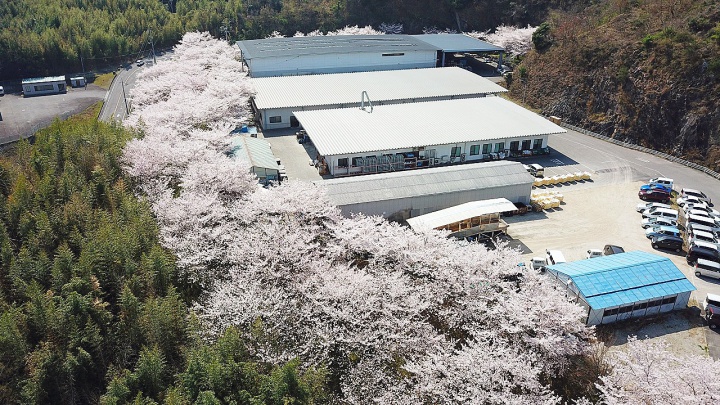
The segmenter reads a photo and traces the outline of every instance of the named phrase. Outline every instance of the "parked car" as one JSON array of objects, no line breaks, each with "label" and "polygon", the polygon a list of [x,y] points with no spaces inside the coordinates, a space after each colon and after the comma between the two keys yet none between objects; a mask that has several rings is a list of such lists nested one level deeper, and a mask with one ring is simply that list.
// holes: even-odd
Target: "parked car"
[{"label": "parked car", "polygon": [[707,322],[710,329],[716,329],[719,325],[720,327],[720,309],[709,308],[705,313],[705,318]]},{"label": "parked car", "polygon": [[139,67],[144,65],[145,63],[145,61],[141,59],[140,59],[136,61],[136,65]]},{"label": "parked car", "polygon": [[547,262],[545,258],[541,257],[533,257],[530,262],[529,267],[533,270],[541,272],[545,271],[545,267],[547,266]]},{"label": "parked car", "polygon": [[528,165],[529,169],[529,173],[536,177],[544,177],[544,167],[538,164],[530,164]]},{"label": "parked car", "polygon": [[677,221],[671,219],[660,217],[654,217],[650,218],[643,218],[641,221],[641,226],[646,229],[649,227],[658,226],[664,226],[677,227]]},{"label": "parked car", "polygon": [[665,192],[669,194],[672,193],[672,189],[663,185],[659,184],[645,184],[640,187],[640,190],[657,190]]},{"label": "parked car", "polygon": [[694,272],[697,277],[703,276],[717,279],[720,278],[720,263],[718,262],[708,260],[699,258],[696,262],[694,266]]},{"label": "parked car", "polygon": [[686,215],[685,228],[687,228],[693,224],[706,226],[710,228],[715,232],[720,232],[720,225],[717,220],[708,217],[704,215],[697,215],[689,214]]},{"label": "parked car", "polygon": [[719,248],[718,241],[712,233],[702,231],[696,230],[693,232],[688,234],[688,244],[696,241],[700,241],[708,243],[713,245],[717,248],[718,246]]},{"label": "parked car", "polygon": [[688,203],[705,203],[698,198],[694,196],[681,196],[677,198],[676,203],[681,207]]},{"label": "parked car", "polygon": [[611,245],[609,244],[604,246],[603,253],[606,256],[614,254],[623,253],[625,252],[623,248],[619,246],[615,245]]},{"label": "parked car", "polygon": [[603,256],[603,251],[599,249],[588,249],[586,253],[586,259],[590,259],[592,258],[599,257]]},{"label": "parked car", "polygon": [[681,196],[683,197],[687,196],[691,196],[695,197],[711,206],[713,205],[710,198],[704,193],[703,192],[698,190],[692,189],[683,188],[681,191]]},{"label": "parked car", "polygon": [[686,228],[686,232],[693,232],[696,230],[698,230],[706,232],[713,234],[716,238],[720,240],[720,232],[719,232],[715,230],[711,227],[703,225],[692,223],[690,223]]},{"label": "parked car", "polygon": [[670,202],[670,194],[664,191],[656,190],[641,190],[637,193],[640,199],[646,201],[656,201],[666,203]]},{"label": "parked car", "polygon": [[720,311],[720,295],[716,294],[708,293],[705,298],[702,304],[702,307],[703,311],[707,311],[707,310],[712,308],[716,311]]},{"label": "parked car", "polygon": [[639,203],[636,207],[636,211],[641,213],[645,211],[654,207],[672,209],[671,205],[667,204],[660,203],[654,202],[646,202],[642,203]]},{"label": "parked car", "polygon": [[668,235],[663,235],[651,238],[651,244],[654,249],[662,249],[671,250],[677,252],[681,251],[684,243],[682,238],[678,236]]},{"label": "parked car", "polygon": [[5,92],[4,94],[4,90],[3,86],[0,86],[0,96],[4,96]]},{"label": "parked car", "polygon": [[643,218],[659,217],[663,217],[669,219],[677,221],[678,219],[678,211],[676,210],[658,207],[655,207],[650,209],[643,212],[642,214]]},{"label": "parked car", "polygon": [[669,235],[676,236],[680,237],[680,231],[677,227],[660,226],[656,226],[646,230],[645,234],[648,239],[664,235]]},{"label": "parked car", "polygon": [[720,251],[713,245],[700,241],[696,241],[688,245],[689,246],[687,251],[686,260],[688,264],[693,264],[700,258],[713,261],[720,262]]},{"label": "parked car", "polygon": [[687,203],[683,208],[685,213],[689,214],[693,213],[710,217],[714,220],[720,218],[720,212],[708,206],[704,203]]},{"label": "parked car", "polygon": [[546,250],[546,260],[548,265],[554,265],[558,264],[565,263],[567,262],[560,250]]},{"label": "parked car", "polygon": [[661,177],[657,177],[649,180],[648,184],[656,184],[664,186],[671,190],[672,190],[673,186],[673,179]]}]

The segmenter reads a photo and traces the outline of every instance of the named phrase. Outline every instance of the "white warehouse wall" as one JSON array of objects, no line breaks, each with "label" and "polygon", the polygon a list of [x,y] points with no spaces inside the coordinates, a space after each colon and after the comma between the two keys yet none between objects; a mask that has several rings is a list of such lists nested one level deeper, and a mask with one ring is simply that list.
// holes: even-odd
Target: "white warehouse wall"
[{"label": "white warehouse wall", "polygon": [[249,67],[251,77],[263,77],[331,73],[338,73],[368,71],[426,68],[436,67],[436,51],[405,51],[402,56],[382,56],[382,53],[354,53],[310,55],[304,55],[288,60],[284,57],[262,58],[257,58],[246,61]]}]

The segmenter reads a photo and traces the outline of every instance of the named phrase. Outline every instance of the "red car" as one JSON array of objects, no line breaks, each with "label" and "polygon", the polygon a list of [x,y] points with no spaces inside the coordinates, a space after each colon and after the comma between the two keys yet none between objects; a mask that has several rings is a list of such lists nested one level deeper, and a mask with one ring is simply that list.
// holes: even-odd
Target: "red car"
[{"label": "red car", "polygon": [[649,189],[645,190],[641,189],[638,193],[639,199],[646,201],[654,201],[659,202],[666,203],[670,201],[670,194],[664,191],[657,189]]}]

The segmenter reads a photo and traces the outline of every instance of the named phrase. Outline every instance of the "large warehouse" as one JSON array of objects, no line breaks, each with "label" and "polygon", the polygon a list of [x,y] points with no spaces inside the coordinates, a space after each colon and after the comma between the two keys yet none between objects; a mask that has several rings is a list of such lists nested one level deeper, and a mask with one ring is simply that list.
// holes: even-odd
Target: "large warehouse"
[{"label": "large warehouse", "polygon": [[312,140],[322,162],[332,176],[341,176],[392,171],[450,163],[501,158],[510,153],[532,154],[547,147],[548,136],[552,134],[565,133],[565,129],[536,114],[500,97],[477,98],[435,101],[407,104],[388,105],[375,107],[309,111],[296,111],[295,115]]},{"label": "large warehouse", "polygon": [[473,201],[497,198],[505,198],[512,202],[520,202],[528,204],[532,187],[533,178],[525,169],[521,163],[509,161],[467,164],[432,168],[424,170],[397,172],[317,181],[313,183],[326,188],[328,199],[340,208],[344,215],[349,216],[354,213],[382,216],[394,220],[402,220]]},{"label": "large warehouse", "polygon": [[242,59],[246,65],[251,77],[281,76],[383,70],[406,69],[436,67],[437,56],[435,47],[414,37],[406,35],[348,35],[346,36],[316,36],[247,40],[238,42]]},{"label": "large warehouse", "polygon": [[53,77],[31,78],[22,80],[23,96],[34,96],[52,94],[65,93],[67,90],[65,78],[64,76],[57,76]]},{"label": "large warehouse", "polygon": [[256,91],[253,103],[257,119],[265,129],[296,127],[300,124],[292,113],[296,111],[309,111],[321,109],[333,109],[349,107],[360,107],[361,97],[364,91],[373,106],[414,102],[479,97],[508,91],[487,79],[457,67],[420,69],[331,74],[294,77],[270,77],[250,79]]},{"label": "large warehouse", "polygon": [[372,71],[440,67],[445,66],[445,61],[448,54],[472,52],[477,53],[503,53],[501,48],[462,34],[426,34],[424,35],[360,35],[314,36],[282,38],[273,38],[239,41],[237,44],[241,51],[241,57],[251,77],[262,77]]},{"label": "large warehouse", "polygon": [[691,292],[696,289],[678,268],[667,258],[640,251],[633,251],[590,259],[548,266],[546,272],[564,286],[569,297],[582,306],[587,312],[586,324],[591,325],[606,324],[630,318],[646,316],[686,308]]}]

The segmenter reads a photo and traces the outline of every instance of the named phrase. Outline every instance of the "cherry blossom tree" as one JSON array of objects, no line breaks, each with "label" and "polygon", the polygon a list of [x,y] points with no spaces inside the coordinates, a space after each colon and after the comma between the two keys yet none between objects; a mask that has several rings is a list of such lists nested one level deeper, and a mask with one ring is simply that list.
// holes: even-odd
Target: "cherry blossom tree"
[{"label": "cherry blossom tree", "polygon": [[496,28],[494,32],[487,31],[481,32],[475,31],[466,33],[469,35],[501,47],[505,49],[508,54],[513,55],[525,55],[532,47],[532,34],[537,28],[529,25],[525,28],[511,26],[502,25]]},{"label": "cherry blossom tree", "polygon": [[386,34],[401,34],[403,33],[404,27],[402,23],[382,23],[378,26],[378,30],[381,31]]},{"label": "cherry blossom tree", "polygon": [[637,337],[629,337],[626,347],[613,353],[610,363],[613,368],[609,375],[602,377],[598,387],[603,396],[602,402],[609,405],[622,404],[702,404],[720,403],[720,381],[714,377],[714,372],[720,365],[717,361],[705,356],[680,356],[671,352],[667,343],[659,339],[637,339]]},{"label": "cherry blossom tree", "polygon": [[568,357],[582,352],[593,333],[580,322],[583,313],[545,278],[518,267],[519,253],[501,244],[492,251],[481,245],[448,239],[445,233],[419,234],[382,218],[360,216],[345,218],[328,200],[322,187],[293,180],[271,188],[260,188],[246,166],[228,155],[229,132],[251,117],[248,100],[252,92],[234,48],[205,34],[187,33],[169,60],[163,60],[143,73],[133,94],[134,108],[126,123],[143,134],[125,147],[124,165],[150,203],[158,221],[161,241],[176,254],[180,273],[206,291],[194,308],[215,337],[231,324],[247,332],[246,340],[258,359],[277,364],[298,357],[308,366],[326,365],[339,386],[338,399],[350,403],[467,403],[556,403],[560,400],[545,384],[546,379],[564,375]]}]

